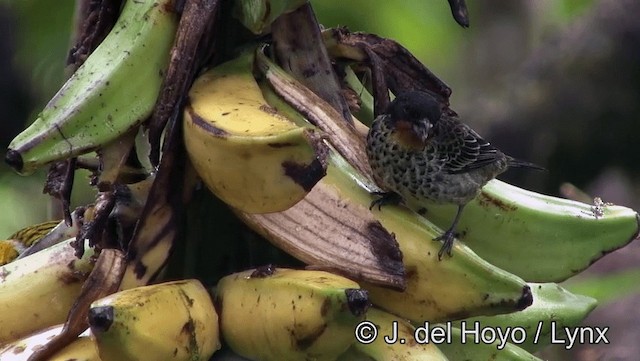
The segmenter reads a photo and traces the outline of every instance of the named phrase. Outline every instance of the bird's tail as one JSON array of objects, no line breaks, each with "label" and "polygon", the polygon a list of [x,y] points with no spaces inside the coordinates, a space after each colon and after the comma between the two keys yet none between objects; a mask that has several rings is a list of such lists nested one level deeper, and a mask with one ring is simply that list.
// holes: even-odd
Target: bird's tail
[{"label": "bird's tail", "polygon": [[507,161],[508,167],[526,168],[538,170],[542,171],[546,171],[546,169],[533,163],[528,162],[517,159],[512,157],[508,157]]}]

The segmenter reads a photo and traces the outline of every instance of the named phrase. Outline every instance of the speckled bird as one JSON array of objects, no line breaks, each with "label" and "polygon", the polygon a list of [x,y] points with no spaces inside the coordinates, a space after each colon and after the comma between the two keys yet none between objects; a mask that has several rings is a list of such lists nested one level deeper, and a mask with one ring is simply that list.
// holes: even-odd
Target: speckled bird
[{"label": "speckled bird", "polygon": [[450,227],[440,236],[435,239],[443,241],[443,245],[438,254],[439,260],[445,252],[450,255],[455,235],[455,229],[465,205],[475,197],[486,183],[510,167],[528,167],[542,169],[533,164],[515,159],[506,155],[486,141],[472,129],[455,117],[443,114],[441,105],[431,96],[425,92],[413,91],[400,94],[391,102],[385,114],[379,116],[374,120],[367,137],[367,153],[375,180],[385,193],[377,193],[380,198],[371,203],[371,207],[400,202],[401,200],[428,201],[439,204],[454,204],[458,206],[456,215]]}]

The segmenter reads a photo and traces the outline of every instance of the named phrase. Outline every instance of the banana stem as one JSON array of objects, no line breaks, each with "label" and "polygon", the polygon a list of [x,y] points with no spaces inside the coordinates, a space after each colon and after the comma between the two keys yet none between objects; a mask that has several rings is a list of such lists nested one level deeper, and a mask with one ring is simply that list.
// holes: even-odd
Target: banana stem
[{"label": "banana stem", "polygon": [[349,124],[353,123],[348,105],[342,93],[338,78],[334,71],[326,49],[323,44],[319,26],[311,5],[307,3],[292,12],[282,15],[273,22],[272,29],[276,56],[283,69],[323,99],[339,112],[344,120]]},{"label": "banana stem", "polygon": [[160,155],[160,139],[167,123],[182,99],[187,93],[189,87],[192,83],[197,71],[211,52],[207,50],[211,45],[210,39],[206,35],[213,28],[218,10],[220,0],[187,0],[184,7],[170,55],[170,60],[160,93],[153,112],[148,122],[150,148],[150,160],[153,167],[158,167]]}]

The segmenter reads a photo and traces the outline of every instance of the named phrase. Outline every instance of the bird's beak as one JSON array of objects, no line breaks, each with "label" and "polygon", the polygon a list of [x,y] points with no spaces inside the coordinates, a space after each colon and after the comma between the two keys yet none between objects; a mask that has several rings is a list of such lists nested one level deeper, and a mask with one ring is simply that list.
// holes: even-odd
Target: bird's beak
[{"label": "bird's beak", "polygon": [[433,125],[432,124],[428,119],[424,119],[419,122],[412,124],[412,130],[417,137],[423,142],[427,141],[431,132],[430,131]]}]

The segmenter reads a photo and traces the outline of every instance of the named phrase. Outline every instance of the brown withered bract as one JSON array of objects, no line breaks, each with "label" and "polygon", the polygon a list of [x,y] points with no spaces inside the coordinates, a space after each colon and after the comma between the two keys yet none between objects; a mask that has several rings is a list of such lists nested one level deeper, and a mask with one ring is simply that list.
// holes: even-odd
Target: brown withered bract
[{"label": "brown withered bract", "polygon": [[468,126],[455,117],[443,114],[440,104],[427,93],[416,91],[399,94],[390,104],[386,111],[374,120],[367,137],[367,152],[375,181],[388,193],[378,194],[383,196],[372,203],[371,207],[399,201],[403,199],[411,199],[415,201],[428,201],[440,204],[457,204],[458,211],[449,229],[434,240],[442,240],[444,244],[438,254],[440,259],[446,251],[450,256],[455,234],[455,228],[465,205],[476,196],[487,182],[511,167],[523,167],[540,168],[532,164],[517,160],[503,153],[481,137]]}]

